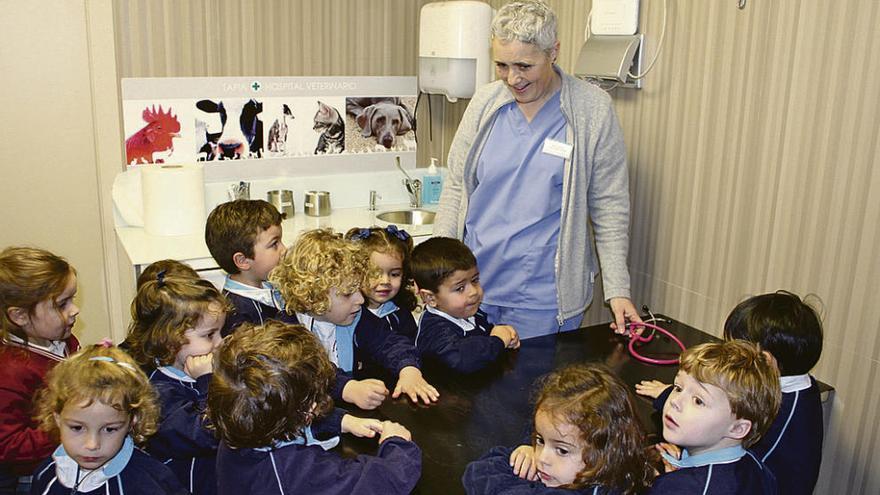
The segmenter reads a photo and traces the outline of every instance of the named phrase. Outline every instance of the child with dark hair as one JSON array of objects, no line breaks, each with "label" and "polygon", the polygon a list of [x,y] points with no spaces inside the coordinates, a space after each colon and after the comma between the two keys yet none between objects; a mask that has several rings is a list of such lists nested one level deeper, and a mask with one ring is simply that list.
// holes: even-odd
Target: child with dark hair
[{"label": "child with dark hair", "polygon": [[404,230],[397,228],[394,224],[384,228],[353,228],[347,232],[346,239],[353,241],[368,253],[372,267],[376,270],[375,276],[368,280],[369,287],[364,289],[365,307],[375,315],[386,320],[391,330],[408,338],[411,342],[415,341],[417,327],[412,312],[417,306],[416,296],[412,289],[412,279],[409,268],[409,260],[413,247],[412,237]]},{"label": "child with dark hair", "polygon": [[61,444],[35,473],[31,493],[47,495],[87,494],[142,495],[188,494],[167,466],[136,448],[134,444],[142,444],[156,431],[159,412],[155,393],[145,375],[124,351],[101,344],[85,349],[54,368],[47,377],[47,387],[41,391],[37,405],[37,415],[41,428],[60,439]]},{"label": "child with dark hair", "polygon": [[717,343],[706,343],[688,349],[681,355],[679,369],[671,392],[663,408],[663,438],[672,445],[663,446],[663,458],[668,465],[667,472],[656,479],[649,493],[655,495],[690,493],[745,495],[776,495],[777,485],[772,471],[747,449],[753,446],[767,430],[778,412],[781,396],[778,371],[771,357],[753,344],[738,339]]},{"label": "child with dark hair", "polygon": [[604,367],[592,364],[577,364],[554,372],[543,379],[534,414],[535,429],[531,444],[513,448],[495,447],[479,460],[469,464],[463,477],[463,483],[468,495],[507,493],[526,494],[531,493],[636,494],[647,488],[655,476],[644,447],[645,437],[637,418],[631,396],[625,384]]},{"label": "child with dark hair", "polygon": [[505,349],[516,349],[520,345],[517,331],[509,325],[492,325],[480,308],[483,294],[476,259],[468,247],[456,238],[436,237],[427,240],[414,248],[410,264],[418,292],[425,304],[425,310],[419,322],[416,345],[422,358],[438,361],[448,368],[461,373],[470,373],[478,371],[496,361]]},{"label": "child with dark hair", "polygon": [[[786,291],[778,291],[748,298],[736,306],[728,316],[724,326],[724,339],[739,339],[756,343],[774,357],[779,368],[782,399],[779,412],[765,434],[751,449],[774,472],[781,494],[812,494],[819,475],[824,428],[820,394],[816,381],[809,373],[819,360],[823,344],[822,326],[816,310],[796,295]],[[671,389],[659,382],[644,382],[637,387],[637,391],[645,395],[656,396],[655,407],[661,409]]]},{"label": "child with dark hair", "polygon": [[271,318],[296,324],[295,317],[284,312],[284,303],[279,294],[268,280],[268,276],[284,255],[286,248],[282,241],[282,216],[274,206],[264,200],[236,200],[218,205],[209,215],[206,222],[205,241],[212,256],[219,266],[228,274],[222,291],[235,308],[228,316],[222,332],[224,336],[230,334],[237,326],[246,321],[260,324]]},{"label": "child with dark hair", "polygon": [[345,423],[342,430],[362,436],[380,436],[377,456],[360,455],[353,459],[347,459],[314,445],[311,425],[333,406],[328,393],[334,380],[334,369],[322,345],[315,336],[302,327],[271,321],[261,327],[245,324],[223,343],[218,351],[215,375],[209,391],[209,414],[222,441],[217,460],[220,495],[295,493],[352,495],[362,493],[409,494],[421,475],[421,451],[411,440],[410,432],[399,424],[386,421],[370,420],[351,431]]}]

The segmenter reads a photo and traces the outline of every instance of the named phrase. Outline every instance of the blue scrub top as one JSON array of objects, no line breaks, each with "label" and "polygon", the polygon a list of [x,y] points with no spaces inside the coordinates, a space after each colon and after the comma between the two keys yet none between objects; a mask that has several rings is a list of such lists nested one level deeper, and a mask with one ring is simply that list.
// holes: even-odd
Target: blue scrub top
[{"label": "blue scrub top", "polygon": [[501,108],[477,164],[477,185],[470,197],[466,220],[464,241],[476,255],[485,292],[484,302],[492,305],[546,310],[558,308],[554,266],[560,227],[564,158],[542,152],[546,138],[566,143],[566,121],[560,110],[560,94],[558,90],[543,106],[529,123],[515,102]]}]

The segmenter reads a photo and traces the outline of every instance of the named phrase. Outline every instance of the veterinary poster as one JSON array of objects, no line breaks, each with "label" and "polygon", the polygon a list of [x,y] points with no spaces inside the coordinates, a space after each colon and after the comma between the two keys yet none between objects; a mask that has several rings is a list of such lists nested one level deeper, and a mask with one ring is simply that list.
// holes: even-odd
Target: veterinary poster
[{"label": "veterinary poster", "polygon": [[[315,159],[354,155],[365,167],[378,160],[387,161],[390,154],[414,160],[416,148],[415,133],[415,109],[417,82],[415,77],[253,78],[127,78],[122,80],[122,90],[126,159],[128,166],[201,162],[206,162],[206,173],[212,167],[227,168],[236,163],[253,168],[271,162],[271,169],[277,172],[308,158],[313,167]],[[327,160],[325,168],[348,162],[347,170],[351,170],[351,160]]]}]

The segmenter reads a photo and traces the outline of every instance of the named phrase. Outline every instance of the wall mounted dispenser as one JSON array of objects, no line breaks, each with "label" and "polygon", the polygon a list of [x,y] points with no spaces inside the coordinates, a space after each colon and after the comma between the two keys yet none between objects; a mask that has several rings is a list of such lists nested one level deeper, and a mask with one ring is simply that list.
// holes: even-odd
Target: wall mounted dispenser
[{"label": "wall mounted dispenser", "polygon": [[493,74],[490,53],[490,27],[494,12],[490,6],[482,1],[461,1],[430,2],[421,8],[419,31],[419,90],[426,93],[443,94],[453,103],[459,98],[470,98],[478,87],[491,81]]},{"label": "wall mounted dispenser", "polygon": [[577,77],[589,79],[597,79],[601,81],[611,81],[622,87],[641,88],[641,79],[633,79],[628,74],[640,74],[643,34],[634,35],[592,35],[584,42],[575,66],[574,73]]}]

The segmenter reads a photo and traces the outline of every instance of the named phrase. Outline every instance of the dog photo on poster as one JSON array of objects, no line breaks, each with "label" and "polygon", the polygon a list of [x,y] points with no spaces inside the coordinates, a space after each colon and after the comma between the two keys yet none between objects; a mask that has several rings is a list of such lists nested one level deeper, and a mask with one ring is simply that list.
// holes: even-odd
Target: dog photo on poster
[{"label": "dog photo on poster", "polygon": [[285,78],[143,78],[123,79],[123,109],[126,161],[129,166],[150,164],[263,160],[269,159],[332,156],[359,153],[403,153],[416,151],[414,108],[417,90],[415,77]]}]

